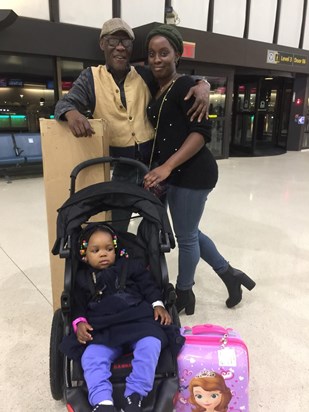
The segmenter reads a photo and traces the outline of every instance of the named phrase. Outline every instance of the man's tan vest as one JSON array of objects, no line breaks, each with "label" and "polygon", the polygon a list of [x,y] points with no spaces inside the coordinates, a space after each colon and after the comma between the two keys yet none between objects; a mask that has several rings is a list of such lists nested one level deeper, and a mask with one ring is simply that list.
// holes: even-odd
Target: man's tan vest
[{"label": "man's tan vest", "polygon": [[109,139],[109,146],[122,147],[133,146],[137,143],[144,143],[154,138],[154,130],[147,118],[146,109],[151,96],[148,88],[146,84],[133,66],[127,75],[124,84],[127,108],[124,107],[121,101],[120,91],[112,76],[108,71],[105,65],[101,65],[97,67],[92,67],[94,82],[96,100],[96,104],[93,116],[96,118],[101,118],[105,120],[105,127],[104,136]]}]

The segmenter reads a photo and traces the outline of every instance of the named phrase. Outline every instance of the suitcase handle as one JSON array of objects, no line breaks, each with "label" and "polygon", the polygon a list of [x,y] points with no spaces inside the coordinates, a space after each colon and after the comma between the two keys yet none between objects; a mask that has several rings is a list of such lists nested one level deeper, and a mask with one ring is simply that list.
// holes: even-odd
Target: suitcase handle
[{"label": "suitcase handle", "polygon": [[193,335],[206,334],[220,334],[224,335],[229,333],[228,332],[232,329],[222,327],[222,326],[210,324],[200,324],[202,325],[198,325],[191,327],[184,327],[185,332],[187,331],[191,331]]}]

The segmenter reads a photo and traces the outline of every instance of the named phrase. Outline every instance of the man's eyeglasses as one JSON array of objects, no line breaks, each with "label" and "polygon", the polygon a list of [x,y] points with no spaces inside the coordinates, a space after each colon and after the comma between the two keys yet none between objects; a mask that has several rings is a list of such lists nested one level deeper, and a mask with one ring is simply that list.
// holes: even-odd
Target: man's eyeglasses
[{"label": "man's eyeglasses", "polygon": [[108,37],[105,37],[105,38],[107,42],[110,47],[116,47],[121,43],[123,47],[128,48],[129,48],[132,46],[133,42],[131,39],[127,38]]}]

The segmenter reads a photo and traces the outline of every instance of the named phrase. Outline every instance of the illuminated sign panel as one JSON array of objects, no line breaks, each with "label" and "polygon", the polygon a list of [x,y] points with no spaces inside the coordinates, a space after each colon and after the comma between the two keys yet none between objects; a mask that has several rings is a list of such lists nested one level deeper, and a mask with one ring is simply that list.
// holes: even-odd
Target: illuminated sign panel
[{"label": "illuminated sign panel", "polygon": [[307,64],[307,57],[303,55],[300,55],[291,53],[283,52],[272,50],[267,50],[267,57],[266,62],[272,64],[281,64],[299,66],[303,66]]},{"label": "illuminated sign panel", "polygon": [[8,86],[10,87],[14,86],[21,87],[23,86],[23,81],[20,79],[9,79],[8,82]]}]

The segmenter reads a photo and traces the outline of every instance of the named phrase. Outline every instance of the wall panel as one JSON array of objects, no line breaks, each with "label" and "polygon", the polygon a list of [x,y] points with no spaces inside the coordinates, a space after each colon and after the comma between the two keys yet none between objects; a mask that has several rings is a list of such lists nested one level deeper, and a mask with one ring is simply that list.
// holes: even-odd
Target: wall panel
[{"label": "wall panel", "polygon": [[274,30],[276,14],[277,4],[277,0],[251,0],[250,17],[249,30],[249,34],[248,38],[254,40],[272,43],[273,39]]},{"label": "wall panel", "polygon": [[193,0],[189,1],[185,0],[173,0],[172,5],[174,9],[178,15],[179,19],[180,19],[179,26],[199,30],[205,31],[207,27],[208,10],[209,2],[206,0]]},{"label": "wall panel", "polygon": [[243,37],[245,21],[246,4],[246,0],[235,0],[231,1],[223,0],[215,0],[214,5],[214,11],[213,32],[237,37]]},{"label": "wall panel", "polygon": [[112,17],[112,0],[59,0],[59,4],[60,22],[74,24],[96,28],[101,28],[104,22]]},{"label": "wall panel", "polygon": [[135,27],[154,22],[164,22],[165,0],[121,0],[121,16],[130,26]]},{"label": "wall panel", "polygon": [[38,19],[48,20],[50,19],[49,12],[49,4],[48,0],[29,0],[27,1],[23,0],[0,0],[0,9],[12,9],[17,15],[25,17],[40,18]]},{"label": "wall panel", "polygon": [[303,4],[303,0],[282,0],[281,12],[281,16],[279,25],[278,44],[293,47],[298,47],[299,43],[301,27],[302,22]]}]

